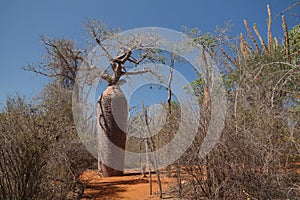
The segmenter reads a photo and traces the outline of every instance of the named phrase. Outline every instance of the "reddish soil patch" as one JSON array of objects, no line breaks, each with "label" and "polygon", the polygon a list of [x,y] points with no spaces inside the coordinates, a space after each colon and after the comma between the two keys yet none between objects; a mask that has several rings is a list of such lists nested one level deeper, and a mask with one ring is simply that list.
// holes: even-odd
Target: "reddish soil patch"
[{"label": "reddish soil patch", "polygon": [[[148,194],[150,190],[149,185],[149,177],[143,177],[139,174],[130,172],[125,172],[125,176],[121,176],[102,178],[99,177],[96,170],[92,171],[86,171],[81,174],[80,179],[85,184],[85,188],[84,193],[82,200],[91,200],[89,199],[98,200],[114,200],[118,199],[135,200],[137,199],[142,200],[149,200],[147,199],[155,200],[159,199],[158,192],[157,178],[155,174],[152,175],[153,181],[153,195]],[[172,182],[172,178],[167,178],[162,175],[161,180],[163,184],[163,191],[165,191],[168,183]]]}]

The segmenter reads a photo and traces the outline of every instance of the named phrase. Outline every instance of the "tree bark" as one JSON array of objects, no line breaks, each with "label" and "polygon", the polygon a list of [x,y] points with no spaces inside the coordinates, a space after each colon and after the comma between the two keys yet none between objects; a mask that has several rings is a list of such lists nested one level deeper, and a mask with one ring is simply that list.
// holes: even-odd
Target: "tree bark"
[{"label": "tree bark", "polygon": [[127,122],[128,112],[128,108],[126,99],[124,95],[119,86],[115,85],[110,85],[100,96],[98,100],[97,111],[98,122],[99,126],[98,135],[99,144],[98,151],[98,167],[99,175],[103,177],[118,176],[123,175],[125,153],[126,135]]}]

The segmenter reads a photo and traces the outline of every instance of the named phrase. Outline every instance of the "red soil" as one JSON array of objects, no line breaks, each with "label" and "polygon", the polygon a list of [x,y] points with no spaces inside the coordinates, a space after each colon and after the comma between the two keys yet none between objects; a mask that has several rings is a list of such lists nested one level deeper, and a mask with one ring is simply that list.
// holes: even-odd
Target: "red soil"
[{"label": "red soil", "polygon": [[[92,171],[84,171],[80,177],[80,180],[85,184],[85,188],[84,193],[82,200],[91,200],[89,199],[98,200],[115,200],[119,199],[130,200],[149,200],[147,199],[155,200],[159,199],[158,191],[157,178],[155,174],[152,175],[153,185],[152,184],[153,191],[153,195],[148,194],[150,190],[149,183],[149,174],[148,177],[143,177],[139,174],[126,172],[124,176],[120,176],[100,178],[98,175],[96,170]],[[165,191],[167,184],[171,182],[173,179],[162,176],[161,179],[163,186],[163,191]]]}]

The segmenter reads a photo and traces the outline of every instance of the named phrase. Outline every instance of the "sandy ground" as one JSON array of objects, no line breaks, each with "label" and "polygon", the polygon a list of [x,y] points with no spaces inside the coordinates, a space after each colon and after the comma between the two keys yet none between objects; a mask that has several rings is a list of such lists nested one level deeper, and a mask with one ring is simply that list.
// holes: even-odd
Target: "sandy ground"
[{"label": "sandy ground", "polygon": [[[157,178],[155,174],[152,175],[153,181],[153,195],[148,194],[150,190],[149,185],[149,174],[144,179],[140,174],[129,172],[125,172],[125,176],[120,176],[104,178],[100,178],[97,174],[97,171],[86,171],[80,176],[80,180],[85,184],[85,189],[84,194],[82,200],[91,200],[89,199],[98,200],[115,200],[119,199],[130,200],[159,200]],[[162,175],[161,179],[163,184],[163,191],[165,191],[168,183],[174,181],[174,178],[169,178],[169,179]]]},{"label": "sandy ground", "polygon": [[[125,171],[125,176],[120,176],[104,178],[99,177],[96,170],[89,170],[82,173],[80,180],[85,184],[85,188],[84,193],[82,200],[116,200],[120,199],[129,200],[159,200],[157,178],[155,174],[152,174],[153,182],[153,193],[151,196],[149,193],[149,176],[147,173],[147,177],[142,177],[140,174],[133,171]],[[161,174],[161,180],[163,188],[163,192],[167,191],[167,186],[176,185],[176,178],[168,178]],[[300,161],[294,164],[291,170],[294,170],[298,173],[300,173]],[[171,195],[163,193],[164,200],[165,199],[171,200],[178,199]]]}]

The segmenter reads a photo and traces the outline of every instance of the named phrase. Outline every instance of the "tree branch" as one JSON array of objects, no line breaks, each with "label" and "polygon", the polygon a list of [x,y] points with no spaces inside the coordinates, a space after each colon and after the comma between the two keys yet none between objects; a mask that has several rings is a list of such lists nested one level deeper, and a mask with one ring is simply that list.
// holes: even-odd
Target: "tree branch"
[{"label": "tree branch", "polygon": [[38,74],[51,78],[54,77],[58,77],[62,76],[66,78],[70,78],[70,77],[62,73],[47,73],[37,70],[35,67],[29,66],[22,68],[26,71],[31,71]]},{"label": "tree branch", "polygon": [[135,58],[131,59],[129,56],[128,61],[129,61],[135,64],[138,64],[144,60],[148,55],[148,53],[145,53],[139,60],[133,59]]},{"label": "tree branch", "polygon": [[150,70],[139,70],[141,71],[137,71],[125,72],[124,75],[137,75],[147,73],[151,72],[149,73],[154,73]]},{"label": "tree branch", "polygon": [[300,6],[300,1],[298,2],[296,2],[285,9],[280,12],[276,17],[279,17],[277,16],[282,15],[287,12],[293,8],[298,7],[296,6]]},{"label": "tree branch", "polygon": [[107,50],[103,45],[100,39],[98,38],[96,33],[94,27],[90,27],[92,28],[91,32],[93,36],[97,43],[100,47],[105,53],[106,55],[109,59],[109,60],[113,60],[113,57],[109,54]]}]

